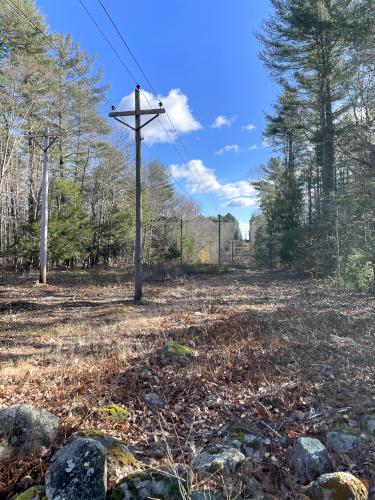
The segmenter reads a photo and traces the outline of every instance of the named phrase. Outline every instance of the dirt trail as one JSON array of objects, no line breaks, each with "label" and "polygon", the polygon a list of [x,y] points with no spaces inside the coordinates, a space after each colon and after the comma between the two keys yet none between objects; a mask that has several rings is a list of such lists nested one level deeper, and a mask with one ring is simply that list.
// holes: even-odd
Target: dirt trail
[{"label": "dirt trail", "polygon": [[[239,270],[219,276],[202,275],[159,283],[146,283],[144,305],[136,307],[131,304],[132,284],[116,273],[70,273],[52,277],[52,283],[46,288],[33,285],[28,281],[3,279],[0,289],[0,407],[21,401],[26,401],[49,409],[60,417],[62,423],[61,440],[75,429],[85,427],[101,428],[121,437],[134,446],[145,460],[163,460],[170,452],[175,460],[188,460],[191,454],[216,436],[218,429],[240,418],[267,424],[271,429],[263,428],[272,440],[280,434],[287,442],[301,434],[321,435],[331,425],[360,420],[364,414],[375,412],[375,299],[368,296],[339,291],[310,280],[296,280],[282,274]],[[285,467],[285,449],[276,446],[252,472],[276,492],[282,491],[285,498],[295,487]],[[195,348],[197,355],[191,360],[175,365],[163,365],[157,353],[170,338]],[[132,415],[127,422],[114,424],[105,420],[99,411],[101,406],[113,402],[126,406]],[[32,462],[19,465],[13,475],[0,470],[0,487],[19,480],[26,472],[37,478],[41,467]],[[167,406],[159,411],[150,411],[143,399],[146,392],[156,392],[166,398]],[[372,458],[358,465],[358,475],[372,482]],[[295,416],[308,415],[303,422]]]}]

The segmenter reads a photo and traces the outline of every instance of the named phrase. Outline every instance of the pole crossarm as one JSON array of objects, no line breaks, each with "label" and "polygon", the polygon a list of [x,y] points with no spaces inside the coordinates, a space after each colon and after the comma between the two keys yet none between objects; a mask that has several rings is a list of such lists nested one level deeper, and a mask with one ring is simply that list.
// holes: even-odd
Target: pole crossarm
[{"label": "pole crossarm", "polygon": [[109,117],[113,117],[114,118],[118,117],[131,116],[148,115],[153,114],[157,115],[165,113],[165,109],[161,107],[160,108],[143,110],[135,111],[137,110],[129,111],[114,111],[109,113]]}]

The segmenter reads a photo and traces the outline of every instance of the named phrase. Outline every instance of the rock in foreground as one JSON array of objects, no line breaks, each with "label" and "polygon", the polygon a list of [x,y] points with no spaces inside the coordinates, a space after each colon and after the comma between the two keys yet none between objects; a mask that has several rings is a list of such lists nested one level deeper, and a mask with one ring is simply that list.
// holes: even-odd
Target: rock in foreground
[{"label": "rock in foreground", "polygon": [[238,468],[245,460],[245,455],[236,448],[218,444],[205,451],[195,456],[191,465],[198,471],[199,476],[203,477],[211,474],[220,473],[227,475],[234,474]]},{"label": "rock in foreground", "polygon": [[308,497],[314,500],[368,500],[368,491],[364,484],[357,478],[350,473],[340,472],[333,472],[335,473],[324,474],[315,481],[304,488],[303,493]]},{"label": "rock in foreground", "polygon": [[107,478],[106,450],[103,445],[93,439],[83,438],[77,438],[69,444],[61,449],[55,454],[47,471],[45,481],[47,498],[50,500],[103,500],[106,498]]},{"label": "rock in foreground", "polygon": [[152,470],[133,474],[124,479],[112,493],[109,498],[113,500],[144,500],[150,498],[155,498],[173,500],[177,500],[190,498],[193,475],[192,470],[187,466],[181,464],[177,464],[169,470],[157,472]]},{"label": "rock in foreground", "polygon": [[89,438],[101,444],[106,450],[108,481],[119,481],[128,475],[141,470],[142,466],[123,442],[96,429],[87,429],[75,433],[68,439],[68,444],[79,438]]},{"label": "rock in foreground", "polygon": [[332,465],[326,447],[317,439],[309,437],[301,437],[295,441],[292,449],[289,454],[288,461],[291,470],[304,481],[312,481],[322,474],[332,471]]},{"label": "rock in foreground", "polygon": [[17,404],[0,411],[0,460],[5,460],[17,457],[21,457],[40,454],[44,448],[50,447],[57,435],[59,423],[57,418],[47,410],[42,409],[38,409],[29,404]]},{"label": "rock in foreground", "polygon": [[361,433],[359,429],[355,429],[348,427],[338,428],[327,433],[327,445],[328,449],[336,453],[341,454],[347,454],[352,456],[356,456],[358,455],[367,448],[367,444]]}]

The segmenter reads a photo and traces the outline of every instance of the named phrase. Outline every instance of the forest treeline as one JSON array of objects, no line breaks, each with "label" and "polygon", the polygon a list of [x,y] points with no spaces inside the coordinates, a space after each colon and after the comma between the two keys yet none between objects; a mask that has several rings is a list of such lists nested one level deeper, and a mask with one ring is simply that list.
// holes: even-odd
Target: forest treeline
[{"label": "forest treeline", "polygon": [[[132,264],[134,247],[134,204],[135,192],[133,150],[132,141],[117,127],[109,127],[103,103],[106,87],[101,85],[101,73],[93,70],[94,58],[82,50],[69,35],[48,32],[43,16],[37,9],[33,0],[11,0],[26,16],[21,16],[8,1],[1,1],[0,20],[0,254],[2,264],[20,267],[38,267],[39,249],[41,178],[43,152],[36,142],[28,139],[29,134],[42,134],[49,124],[51,133],[59,136],[50,151],[49,242],[48,253],[50,265],[94,265],[116,261],[125,264]],[[180,220],[184,220],[182,242],[184,262],[215,261],[217,257],[217,245],[211,245],[218,240],[217,220],[203,216],[194,201],[177,194],[167,170],[156,160],[143,165],[144,261],[149,264],[179,259],[181,243]],[[228,213],[223,219],[222,236],[223,253],[229,248],[231,239],[240,239],[239,223]],[[59,50],[52,50],[45,37],[57,46]]]},{"label": "forest treeline", "polygon": [[280,87],[280,93],[272,113],[266,117],[265,140],[276,153],[263,168],[264,177],[254,184],[259,194],[261,214],[252,218],[253,231],[256,235],[254,254],[258,264],[270,267],[288,266],[316,276],[330,277],[340,284],[347,285],[363,290],[375,289],[375,22],[375,4],[373,0],[272,0],[273,14],[265,23],[259,37],[263,45],[261,58]]}]

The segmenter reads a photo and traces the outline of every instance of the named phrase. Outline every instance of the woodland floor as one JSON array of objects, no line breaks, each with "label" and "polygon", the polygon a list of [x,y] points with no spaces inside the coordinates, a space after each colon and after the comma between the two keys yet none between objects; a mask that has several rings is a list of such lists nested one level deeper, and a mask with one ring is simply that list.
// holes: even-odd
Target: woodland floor
[{"label": "woodland floor", "polygon": [[[243,418],[253,422],[269,444],[269,453],[250,471],[279,498],[298,498],[298,485],[289,473],[285,463],[286,446],[301,434],[321,437],[331,425],[360,420],[361,416],[375,412],[375,298],[333,289],[316,281],[293,279],[283,274],[251,271],[241,269],[221,275],[199,275],[158,283],[146,282],[144,305],[131,305],[132,283],[120,273],[113,271],[89,273],[85,271],[56,273],[47,287],[35,286],[29,277],[2,277],[0,283],[0,408],[19,402],[26,402],[48,409],[61,418],[60,443],[77,428],[101,428],[121,438],[133,448],[139,458],[150,463],[171,459],[187,462],[192,454],[217,436],[222,427]],[[0,466],[0,498],[6,498],[25,475],[39,482],[45,473],[45,458],[16,461]],[[177,365],[161,364],[157,353],[169,338],[194,347],[198,354],[193,359]],[[372,488],[375,483],[375,456],[370,453],[361,463],[340,465],[350,468]],[[125,422],[110,422],[100,412],[100,407],[112,402],[129,408],[130,418]],[[165,408],[150,410],[143,401],[144,393],[155,392],[164,396],[168,404]]]}]

